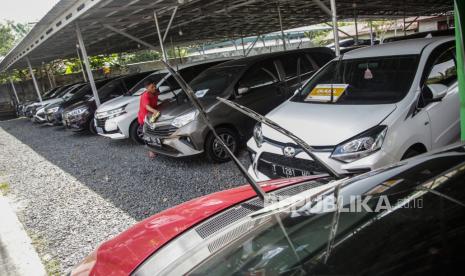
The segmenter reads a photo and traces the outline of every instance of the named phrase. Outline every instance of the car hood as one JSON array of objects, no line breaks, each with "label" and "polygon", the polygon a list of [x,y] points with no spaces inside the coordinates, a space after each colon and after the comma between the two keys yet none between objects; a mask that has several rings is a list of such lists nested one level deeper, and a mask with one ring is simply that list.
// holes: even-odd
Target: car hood
[{"label": "car hood", "polygon": [[[334,146],[363,132],[383,122],[396,108],[396,104],[372,105],[347,105],[325,104],[315,104],[291,102],[287,102],[268,114],[267,117],[306,142],[312,146]],[[277,141],[285,143],[292,142],[289,138],[274,130],[267,126],[262,127],[264,137]]]},{"label": "car hood", "polygon": [[97,112],[104,112],[112,110],[131,103],[135,101],[139,101],[140,97],[141,96],[122,96],[115,98],[108,101],[101,105],[100,106],[97,110]]},{"label": "car hood", "polygon": [[[114,238],[102,244],[96,251],[96,261],[91,271],[91,275],[129,275],[136,269],[149,257],[166,244],[175,238],[199,223],[233,206],[242,202],[256,197],[255,191],[248,185],[219,192],[192,200],[162,212],[147,219],[141,222]],[[277,180],[261,183],[261,185],[266,192],[271,192],[291,185],[295,185],[303,182],[322,178],[323,176],[313,176],[309,177],[302,177],[291,179],[285,179]]]},{"label": "car hood", "polygon": [[[178,102],[174,98],[169,101],[163,103],[158,106],[158,110],[161,112],[161,116],[158,121],[160,122],[172,120],[177,117],[189,113],[195,109],[191,102],[184,98]],[[202,98],[204,99],[198,99],[207,113],[215,103],[218,104],[218,102],[216,99]]]},{"label": "car hood", "polygon": [[82,106],[86,106],[91,109],[94,110],[96,105],[94,100],[82,100],[84,101],[79,101],[69,106],[65,109],[65,112],[74,110],[75,109]]}]

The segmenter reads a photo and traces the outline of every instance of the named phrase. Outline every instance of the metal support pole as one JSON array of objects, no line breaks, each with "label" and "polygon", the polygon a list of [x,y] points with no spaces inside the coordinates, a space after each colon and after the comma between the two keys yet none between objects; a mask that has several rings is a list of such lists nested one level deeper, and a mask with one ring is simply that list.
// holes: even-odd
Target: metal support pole
[{"label": "metal support pole", "polygon": [[241,42],[243,50],[243,55],[246,56],[246,52],[245,47],[243,36],[241,34]]},{"label": "metal support pole", "polygon": [[46,73],[49,81],[50,87],[52,89],[54,88],[53,81],[52,83],[52,78],[51,78],[49,69],[46,67],[45,66]]},{"label": "metal support pole", "polygon": [[374,44],[373,28],[372,24],[372,20],[369,21],[370,29],[370,45],[373,46]]},{"label": "metal support pole", "polygon": [[334,37],[335,51],[336,56],[340,56],[339,36],[338,29],[337,16],[336,5],[335,0],[331,0],[330,2],[331,6],[331,13],[333,28]]},{"label": "metal support pole", "polygon": [[9,81],[10,79],[10,83],[11,85],[15,96],[18,104],[20,103],[19,97],[18,96],[17,91],[14,84],[13,80],[10,78]]},{"label": "metal support pole", "polygon": [[156,11],[154,11],[154,18],[158,35],[159,39],[160,46],[162,53],[164,62],[168,62],[168,58],[164,47],[163,39],[161,33],[160,28]]},{"label": "metal support pole", "polygon": [[77,57],[78,55],[79,62],[81,69],[81,70],[83,77],[84,82],[87,82],[87,78],[86,76],[84,67],[82,59],[80,54],[79,45],[76,45]]},{"label": "metal support pole", "polygon": [[29,59],[30,58],[26,57],[26,61],[32,78],[34,86],[40,102],[42,102],[42,99],[40,90],[35,76]]},{"label": "metal support pole", "polygon": [[357,45],[359,44],[359,39],[358,26],[357,13],[354,9],[354,16],[355,32],[355,41],[354,39],[355,45]]},{"label": "metal support pole", "polygon": [[166,41],[167,36],[169,32],[174,19],[178,9],[177,5],[174,9],[171,17],[166,30],[165,29],[165,33],[163,37],[163,41]]},{"label": "metal support pole", "polygon": [[404,35],[405,37],[407,32],[406,25],[406,18],[405,13],[404,11],[403,22],[403,29]]},{"label": "metal support pole", "polygon": [[281,31],[282,38],[283,44],[283,48],[285,52],[287,50],[285,36],[283,28],[282,18],[281,13],[280,7],[280,3],[281,2],[277,1],[277,6],[279,22]]},{"label": "metal support pole", "polygon": [[87,74],[88,79],[95,99],[96,105],[98,107],[101,105],[100,101],[97,88],[96,87],[89,60],[87,52],[82,35],[80,28],[77,22],[76,23],[76,32],[80,49],[82,53],[82,56]]},{"label": "metal support pole", "polygon": [[159,50],[154,46],[147,42],[140,39],[125,32],[110,25],[106,24],[103,25],[103,26],[108,29],[112,31],[128,38],[138,43],[147,47],[152,50],[157,51]]}]

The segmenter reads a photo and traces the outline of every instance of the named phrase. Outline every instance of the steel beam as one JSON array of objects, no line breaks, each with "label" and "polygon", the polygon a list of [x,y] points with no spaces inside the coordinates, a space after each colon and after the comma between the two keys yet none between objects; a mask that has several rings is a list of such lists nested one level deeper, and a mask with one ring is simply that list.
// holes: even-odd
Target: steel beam
[{"label": "steel beam", "polygon": [[34,87],[38,96],[40,102],[42,102],[42,98],[40,90],[35,76],[30,62],[29,57],[26,57],[26,61],[33,81]]},{"label": "steel beam", "polygon": [[138,43],[147,47],[152,50],[156,51],[160,50],[156,48],[156,47],[149,43],[136,37],[125,32],[110,25],[106,24],[103,25],[103,26],[108,29],[112,31],[128,38]]},{"label": "steel beam", "polygon": [[340,56],[339,37],[338,29],[337,16],[336,5],[335,0],[332,0],[330,1],[331,5],[331,13],[333,28],[334,38],[335,48],[335,52],[336,56]]},{"label": "steel beam", "polygon": [[13,81],[12,78],[9,78],[9,80],[13,90],[15,96],[18,104],[20,103],[19,97],[18,96],[17,91],[16,89]]},{"label": "steel beam", "polygon": [[90,63],[85,46],[81,31],[78,23],[76,22],[75,26],[76,28],[76,32],[80,49],[81,50],[88,78],[95,100],[97,108],[98,107],[99,107],[101,103],[99,98],[98,91],[96,87],[94,79],[90,65]]},{"label": "steel beam", "polygon": [[253,44],[249,47],[245,56],[248,56],[253,49],[260,38],[260,36],[259,34],[255,40],[254,40]]},{"label": "steel beam", "polygon": [[331,8],[330,10],[322,1],[318,0],[312,0],[320,9],[324,11],[327,15],[332,16]]},{"label": "steel beam", "polygon": [[279,0],[277,2],[277,6],[278,16],[280,27],[282,38],[283,44],[283,48],[285,52],[286,50],[286,45],[285,34],[284,34],[282,18],[281,13],[280,4]]},{"label": "steel beam", "polygon": [[172,24],[176,15],[178,9],[177,5],[174,9],[170,19],[167,27],[165,31],[165,33],[163,37],[163,41],[166,41],[167,36],[170,30]]},{"label": "steel beam", "polygon": [[168,60],[168,59],[164,46],[163,39],[161,33],[159,24],[158,20],[157,13],[158,12],[154,11],[154,19],[158,35],[161,51],[162,51],[163,59],[166,63]]}]

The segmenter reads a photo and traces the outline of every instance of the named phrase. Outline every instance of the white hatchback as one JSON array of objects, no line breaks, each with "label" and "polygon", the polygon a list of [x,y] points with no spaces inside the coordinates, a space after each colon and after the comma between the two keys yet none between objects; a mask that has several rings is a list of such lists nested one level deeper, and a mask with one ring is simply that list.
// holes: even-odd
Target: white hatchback
[{"label": "white hatchback", "polygon": [[[443,146],[458,141],[460,132],[459,119],[459,101],[455,53],[455,41],[453,37],[417,39],[395,42],[352,51],[330,62],[317,73],[290,99],[268,114],[267,117],[302,139],[314,148],[316,156],[340,174],[356,174],[378,168]],[[257,124],[253,138],[248,141],[248,149],[252,157],[252,164],[248,171],[258,180],[314,174],[325,171],[291,140],[268,126]]]}]

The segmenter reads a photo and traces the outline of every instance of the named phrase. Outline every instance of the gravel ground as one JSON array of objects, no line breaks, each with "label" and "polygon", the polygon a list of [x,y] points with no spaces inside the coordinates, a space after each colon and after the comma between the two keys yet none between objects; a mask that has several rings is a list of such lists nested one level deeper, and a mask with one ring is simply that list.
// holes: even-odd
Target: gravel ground
[{"label": "gravel ground", "polygon": [[[234,187],[245,182],[233,164],[211,164],[202,158],[194,158],[178,160],[160,156],[151,162],[146,155],[148,150],[129,141],[114,141],[87,134],[77,134],[60,128],[34,125],[23,118],[9,121],[0,122],[0,176],[8,181],[11,189],[9,196],[17,202],[19,217],[33,238],[47,267],[65,272],[78,262],[101,242],[113,236],[139,221],[153,214],[193,198],[220,190]],[[247,158],[244,152],[240,158],[247,165]]]}]

